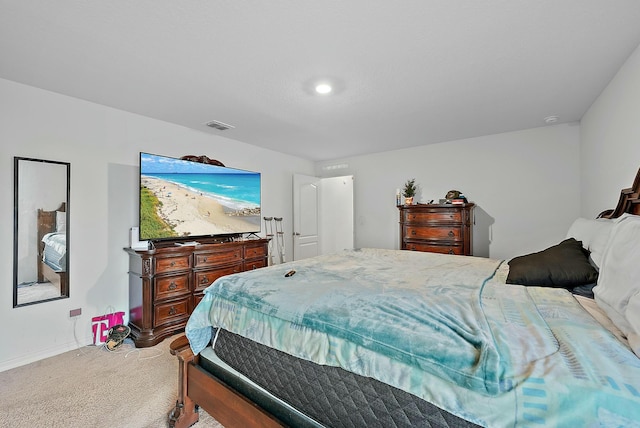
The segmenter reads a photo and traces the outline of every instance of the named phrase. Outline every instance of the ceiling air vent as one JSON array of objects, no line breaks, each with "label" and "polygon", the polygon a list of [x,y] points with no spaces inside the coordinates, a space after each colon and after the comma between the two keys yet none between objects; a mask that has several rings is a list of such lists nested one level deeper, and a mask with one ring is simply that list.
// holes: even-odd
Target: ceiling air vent
[{"label": "ceiling air vent", "polygon": [[235,128],[234,126],[217,121],[214,120],[206,123],[206,126],[222,131]]}]

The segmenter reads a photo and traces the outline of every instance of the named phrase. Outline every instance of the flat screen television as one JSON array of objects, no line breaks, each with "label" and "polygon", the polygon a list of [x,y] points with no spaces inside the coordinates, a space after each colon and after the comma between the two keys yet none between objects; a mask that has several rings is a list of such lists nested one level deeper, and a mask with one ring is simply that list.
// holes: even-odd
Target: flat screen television
[{"label": "flat screen television", "polygon": [[142,152],[140,158],[139,229],[139,240],[155,241],[168,239],[239,235],[247,233],[257,233],[261,231],[261,173],[202,163]]}]

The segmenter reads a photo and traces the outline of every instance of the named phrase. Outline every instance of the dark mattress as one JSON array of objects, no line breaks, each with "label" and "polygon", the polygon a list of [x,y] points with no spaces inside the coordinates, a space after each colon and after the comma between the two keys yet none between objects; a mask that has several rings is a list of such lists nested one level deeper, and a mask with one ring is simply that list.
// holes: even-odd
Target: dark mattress
[{"label": "dark mattress", "polygon": [[207,358],[206,353],[201,355],[200,365],[227,384],[252,400],[290,426],[367,427],[474,427],[478,426],[445,411],[411,394],[373,379],[355,374],[337,367],[324,366],[300,359],[220,329],[215,345],[215,353],[220,359],[279,399],[291,405],[296,411],[249,385],[227,370],[221,369],[214,359]]}]

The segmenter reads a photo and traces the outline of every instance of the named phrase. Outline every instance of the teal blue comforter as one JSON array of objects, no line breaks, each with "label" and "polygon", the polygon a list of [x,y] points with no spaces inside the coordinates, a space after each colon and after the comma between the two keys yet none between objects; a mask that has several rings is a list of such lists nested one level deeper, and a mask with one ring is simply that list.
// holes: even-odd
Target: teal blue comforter
[{"label": "teal blue comforter", "polygon": [[[209,344],[213,327],[219,327],[296,356],[318,363],[342,367],[359,374],[372,377],[412,393],[470,421],[487,426],[512,426],[517,424],[555,426],[573,426],[579,420],[589,424],[611,418],[634,422],[640,420],[640,362],[632,353],[604,330],[563,290],[504,285],[499,270],[502,261],[482,258],[363,248],[220,278],[206,290],[205,297],[194,311],[185,330],[195,354]],[[292,277],[283,276],[290,269],[297,270]]]}]

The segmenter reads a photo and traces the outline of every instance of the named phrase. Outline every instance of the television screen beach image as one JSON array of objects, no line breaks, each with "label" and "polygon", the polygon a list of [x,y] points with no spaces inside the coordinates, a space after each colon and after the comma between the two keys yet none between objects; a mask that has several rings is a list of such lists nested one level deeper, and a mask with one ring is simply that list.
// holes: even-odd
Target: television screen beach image
[{"label": "television screen beach image", "polygon": [[147,153],[140,153],[140,223],[139,228],[140,240],[154,240],[175,238],[252,233],[260,232],[261,177],[259,173],[189,161]]}]

